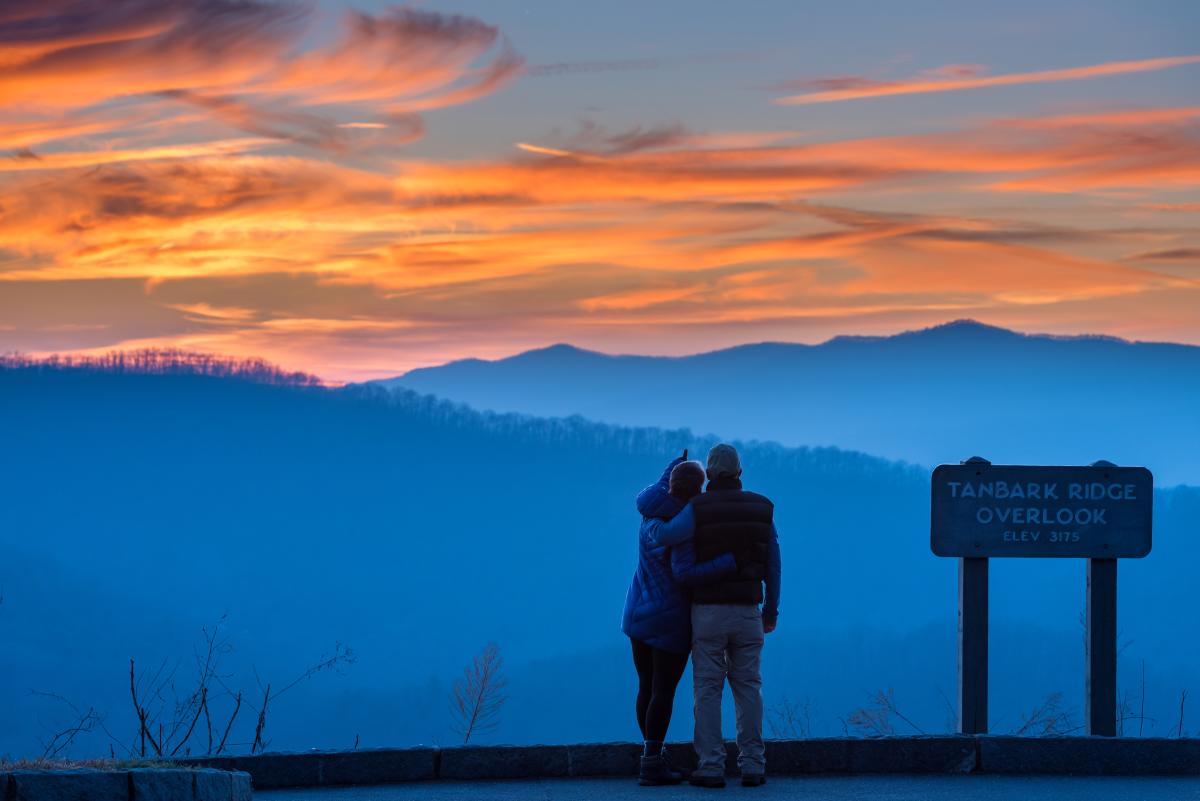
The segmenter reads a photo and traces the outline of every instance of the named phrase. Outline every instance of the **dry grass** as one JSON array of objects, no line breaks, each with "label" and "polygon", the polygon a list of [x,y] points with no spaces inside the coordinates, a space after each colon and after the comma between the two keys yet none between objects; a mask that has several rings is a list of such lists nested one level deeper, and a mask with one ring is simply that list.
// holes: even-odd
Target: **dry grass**
[{"label": "dry grass", "polygon": [[12,760],[0,757],[0,771],[33,770],[74,770],[83,769],[106,770],[125,770],[133,768],[175,768],[184,767],[172,762],[159,760],[125,759],[50,759],[40,758]]}]

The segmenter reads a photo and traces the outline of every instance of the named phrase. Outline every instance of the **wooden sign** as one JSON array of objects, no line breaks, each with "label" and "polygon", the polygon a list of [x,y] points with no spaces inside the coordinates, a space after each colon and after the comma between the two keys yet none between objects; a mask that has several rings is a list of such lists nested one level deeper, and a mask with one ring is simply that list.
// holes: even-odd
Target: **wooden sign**
[{"label": "wooden sign", "polygon": [[983,461],[937,466],[932,475],[931,548],[935,555],[950,557],[1011,557],[1144,558],[1151,550],[1153,483],[1151,472],[1144,467],[1090,466],[1031,466],[993,465]]}]

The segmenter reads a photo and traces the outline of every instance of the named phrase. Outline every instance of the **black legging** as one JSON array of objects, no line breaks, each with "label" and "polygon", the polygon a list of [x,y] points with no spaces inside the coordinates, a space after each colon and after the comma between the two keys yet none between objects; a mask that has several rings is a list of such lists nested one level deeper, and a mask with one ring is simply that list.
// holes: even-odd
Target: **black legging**
[{"label": "black legging", "polygon": [[638,724],[645,741],[662,742],[665,738],[670,722],[676,688],[686,668],[689,653],[678,654],[658,649],[631,637],[633,658],[639,681],[636,708]]}]

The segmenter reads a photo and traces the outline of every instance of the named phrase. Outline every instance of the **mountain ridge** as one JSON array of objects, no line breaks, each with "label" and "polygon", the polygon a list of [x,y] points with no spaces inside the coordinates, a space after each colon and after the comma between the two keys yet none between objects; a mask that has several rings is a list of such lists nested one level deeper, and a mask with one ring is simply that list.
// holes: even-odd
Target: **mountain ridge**
[{"label": "mountain ridge", "polygon": [[550,417],[582,416],[595,421],[624,425],[687,428],[745,440],[774,441],[787,446],[831,446],[929,466],[980,454],[998,463],[1088,464],[1099,459],[1151,467],[1161,484],[1200,483],[1200,452],[1185,445],[1200,440],[1200,420],[1192,410],[1200,405],[1200,347],[1173,343],[1134,342],[1113,337],[1026,334],[966,320],[887,337],[836,337],[820,344],[761,343],[679,357],[604,354],[561,344],[494,361],[473,360],[420,369],[375,384],[393,388],[401,387],[461,402],[478,409]]},{"label": "mountain ridge", "polygon": [[817,343],[792,342],[779,340],[766,340],[680,355],[663,355],[632,353],[610,353],[583,347],[566,342],[559,342],[494,359],[471,357],[456,359],[434,366],[415,368],[390,378],[376,379],[365,383],[390,383],[409,376],[456,365],[498,364],[535,356],[539,357],[565,355],[590,356],[608,359],[642,359],[672,361],[696,359],[759,349],[808,350],[837,346],[878,343],[892,341],[910,342],[915,340],[934,341],[945,336],[974,336],[977,340],[985,337],[1005,340],[1032,339],[1062,342],[1102,342],[1135,346],[1173,347],[1200,350],[1200,346],[1166,341],[1148,340],[1132,340],[1108,334],[1056,334],[1040,332],[1024,332],[984,323],[970,318],[963,318],[919,329],[914,329],[883,335],[839,334]]}]

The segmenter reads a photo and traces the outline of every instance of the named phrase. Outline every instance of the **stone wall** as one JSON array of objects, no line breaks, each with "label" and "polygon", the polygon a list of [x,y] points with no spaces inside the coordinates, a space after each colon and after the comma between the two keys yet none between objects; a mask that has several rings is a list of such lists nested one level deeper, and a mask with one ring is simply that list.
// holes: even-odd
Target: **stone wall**
[{"label": "stone wall", "polygon": [[204,768],[138,768],[125,770],[17,770],[0,772],[0,801],[252,801],[251,776],[247,773]]},{"label": "stone wall", "polygon": [[[1200,775],[1200,739],[1131,739],[1087,737],[1037,738],[999,736],[929,736],[925,737],[835,738],[767,742],[767,773],[785,775],[888,773],[966,773],[1096,775]],[[372,784],[433,780],[515,779],[569,777],[635,776],[641,745],[628,743],[553,746],[483,746],[284,753],[192,759],[188,764],[249,773],[257,789]],[[682,768],[693,769],[696,759],[689,743],[669,745],[672,761]],[[736,747],[729,742],[727,770],[736,775]]]}]

